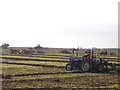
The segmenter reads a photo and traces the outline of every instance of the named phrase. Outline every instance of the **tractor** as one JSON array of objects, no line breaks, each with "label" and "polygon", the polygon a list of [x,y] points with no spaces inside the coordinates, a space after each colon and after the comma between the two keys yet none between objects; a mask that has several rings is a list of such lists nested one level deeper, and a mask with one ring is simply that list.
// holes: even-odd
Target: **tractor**
[{"label": "tractor", "polygon": [[[111,66],[113,68],[116,66],[120,66],[120,64],[118,64],[108,63],[108,61],[101,59],[103,58],[89,57],[84,56],[82,57],[73,57],[73,56],[69,58],[69,63],[65,65],[67,66],[65,67],[67,71],[72,71],[74,69],[78,69],[83,72],[109,72],[110,71],[108,67],[109,66]],[[120,70],[119,68],[118,72]]]},{"label": "tractor", "polygon": [[68,71],[72,71],[74,69],[78,69],[82,71],[83,72],[90,72],[97,71],[102,72],[107,71],[108,67],[107,66],[108,62],[104,60],[103,61],[100,57],[99,59],[93,58],[78,57],[70,57],[70,61],[69,62],[66,66],[66,70]]}]

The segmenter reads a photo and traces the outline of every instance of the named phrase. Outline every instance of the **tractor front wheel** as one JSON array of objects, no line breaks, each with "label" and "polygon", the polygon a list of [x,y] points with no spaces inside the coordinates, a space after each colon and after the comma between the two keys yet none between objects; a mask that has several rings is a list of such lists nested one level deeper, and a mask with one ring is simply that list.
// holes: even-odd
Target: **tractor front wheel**
[{"label": "tractor front wheel", "polygon": [[72,65],[71,64],[67,64],[66,67],[67,72],[68,71],[72,71],[73,69]]}]

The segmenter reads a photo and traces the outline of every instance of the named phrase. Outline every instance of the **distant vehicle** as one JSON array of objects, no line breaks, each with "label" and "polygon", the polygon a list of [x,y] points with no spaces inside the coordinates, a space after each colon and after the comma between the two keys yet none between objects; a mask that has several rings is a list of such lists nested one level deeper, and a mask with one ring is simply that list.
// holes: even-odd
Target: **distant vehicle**
[{"label": "distant vehicle", "polygon": [[21,54],[33,54],[35,51],[31,49],[25,49],[21,51]]},{"label": "distant vehicle", "polygon": [[72,53],[65,49],[64,49],[60,51],[60,53],[65,54],[72,54]]},{"label": "distant vehicle", "polygon": [[20,54],[20,51],[16,49],[10,49],[10,54]]}]

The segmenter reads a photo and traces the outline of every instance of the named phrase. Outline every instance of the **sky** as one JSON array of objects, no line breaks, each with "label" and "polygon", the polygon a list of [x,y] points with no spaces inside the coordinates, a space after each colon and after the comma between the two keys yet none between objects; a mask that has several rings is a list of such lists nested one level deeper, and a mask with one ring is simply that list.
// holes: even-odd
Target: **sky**
[{"label": "sky", "polygon": [[79,47],[86,48],[90,48],[94,47],[101,48],[117,48],[118,46],[118,1],[120,0],[0,0],[0,32],[1,30],[0,38],[0,42],[1,46],[4,43],[9,43],[11,47],[34,47],[38,45],[39,44],[44,47],[65,48],[75,48]]}]

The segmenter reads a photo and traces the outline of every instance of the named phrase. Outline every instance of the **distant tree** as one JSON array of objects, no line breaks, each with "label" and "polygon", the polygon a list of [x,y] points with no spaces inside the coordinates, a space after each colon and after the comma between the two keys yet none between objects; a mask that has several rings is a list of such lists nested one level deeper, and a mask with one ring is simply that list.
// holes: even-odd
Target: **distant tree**
[{"label": "distant tree", "polygon": [[2,48],[8,48],[9,44],[5,43],[2,45]]},{"label": "distant tree", "polygon": [[35,48],[36,49],[41,49],[42,48],[39,43]]},{"label": "distant tree", "polygon": [[38,44],[38,47],[40,47],[40,44]]}]

